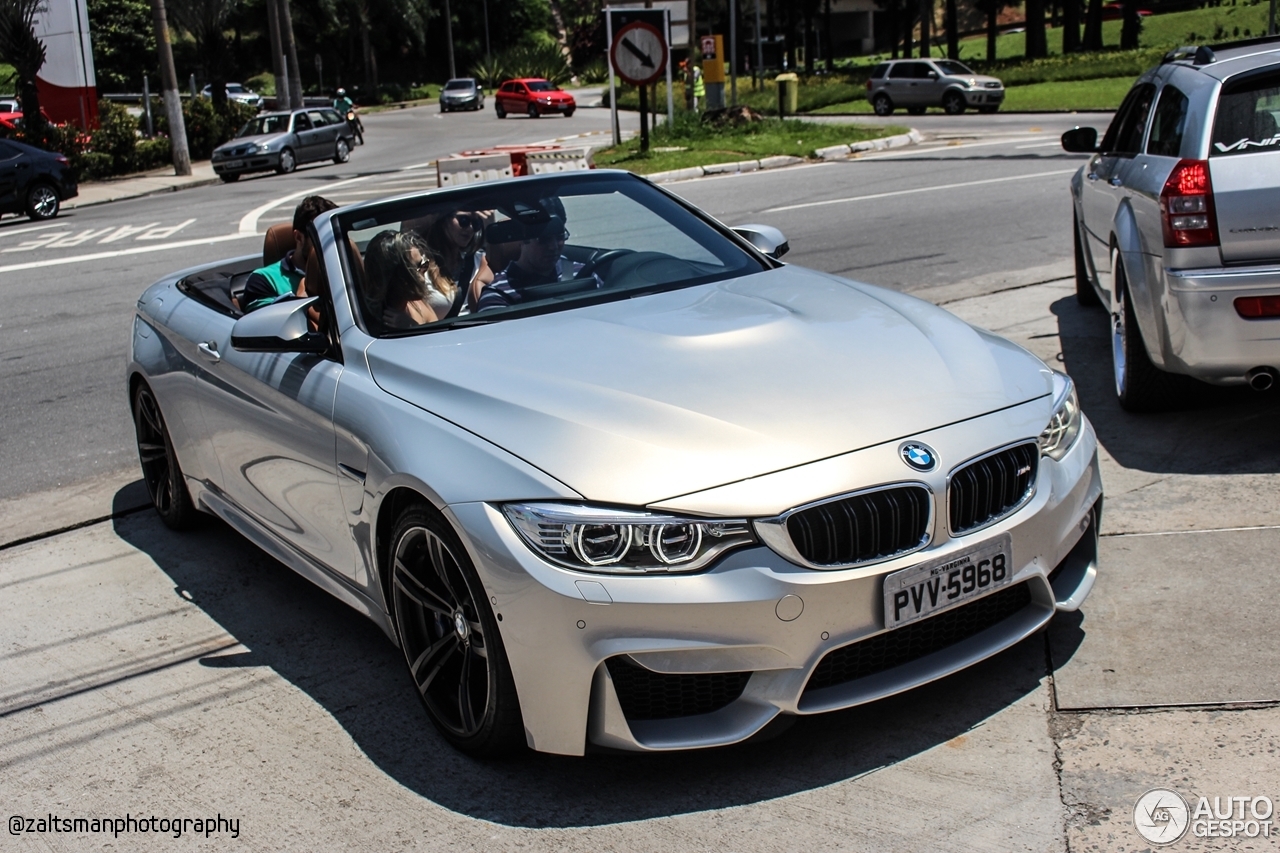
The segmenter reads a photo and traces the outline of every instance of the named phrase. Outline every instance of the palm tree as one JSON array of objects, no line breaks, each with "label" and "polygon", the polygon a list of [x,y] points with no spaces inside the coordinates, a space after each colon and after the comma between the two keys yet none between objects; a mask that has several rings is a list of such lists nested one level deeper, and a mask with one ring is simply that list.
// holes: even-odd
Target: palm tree
[{"label": "palm tree", "polygon": [[225,106],[227,99],[225,88],[227,77],[225,71],[224,58],[228,52],[225,32],[227,21],[237,5],[237,0],[169,0],[168,5],[169,14],[176,25],[190,34],[196,43],[197,50],[211,85],[212,104],[219,110]]},{"label": "palm tree", "polygon": [[13,66],[16,72],[18,92],[22,101],[25,132],[33,139],[39,139],[43,130],[44,123],[40,108],[36,77],[45,62],[46,54],[44,45],[35,34],[35,17],[44,5],[44,0],[0,0],[0,60]]}]

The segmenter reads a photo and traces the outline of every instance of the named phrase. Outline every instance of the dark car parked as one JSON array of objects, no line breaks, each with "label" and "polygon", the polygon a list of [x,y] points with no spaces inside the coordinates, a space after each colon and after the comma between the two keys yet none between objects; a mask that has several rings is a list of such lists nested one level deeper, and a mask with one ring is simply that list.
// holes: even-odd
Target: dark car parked
[{"label": "dark car parked", "polygon": [[237,181],[242,174],[275,170],[282,175],[291,172],[300,164],[321,160],[331,160],[338,164],[348,162],[355,134],[346,119],[330,108],[310,108],[291,112],[263,113],[248,121],[235,138],[217,147],[212,154],[212,165],[216,174],[225,182]]},{"label": "dark car parked", "polygon": [[78,195],[77,183],[65,155],[46,151],[27,144],[11,140],[0,140],[0,213],[24,213],[33,220],[51,219],[57,215],[62,201]]}]

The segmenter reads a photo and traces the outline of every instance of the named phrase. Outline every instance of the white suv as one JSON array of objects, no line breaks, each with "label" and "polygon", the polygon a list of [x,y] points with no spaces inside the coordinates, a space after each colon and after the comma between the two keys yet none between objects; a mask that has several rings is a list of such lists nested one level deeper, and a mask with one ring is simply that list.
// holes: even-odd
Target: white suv
[{"label": "white suv", "polygon": [[1103,304],[1111,310],[1115,384],[1121,406],[1130,411],[1161,409],[1177,401],[1183,375],[1219,385],[1246,384],[1264,391],[1280,378],[1280,62],[1280,37],[1208,47],[1179,48],[1137,80],[1100,142],[1094,128],[1077,128],[1062,135],[1065,150],[1094,154],[1072,179],[1077,295],[1081,304]]}]

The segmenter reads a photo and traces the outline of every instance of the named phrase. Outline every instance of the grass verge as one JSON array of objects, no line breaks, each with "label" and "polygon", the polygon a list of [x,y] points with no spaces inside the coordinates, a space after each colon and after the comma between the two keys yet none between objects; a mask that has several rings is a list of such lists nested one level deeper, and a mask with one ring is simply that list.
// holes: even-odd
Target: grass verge
[{"label": "grass verge", "polygon": [[[1097,79],[1039,83],[1016,86],[1007,89],[1006,99],[1001,109],[1007,111],[1043,112],[1069,112],[1081,110],[1115,110],[1133,84],[1134,76]],[[870,104],[864,98],[826,107],[813,111],[814,115],[830,115],[869,114],[873,112]]]},{"label": "grass verge", "polygon": [[659,126],[652,135],[650,152],[641,154],[639,139],[632,139],[617,147],[598,151],[593,155],[596,165],[603,168],[623,168],[638,174],[644,174],[696,166],[703,166],[778,155],[813,157],[816,149],[839,144],[856,142],[907,132],[903,127],[877,127],[852,124],[822,124],[797,120],[768,120],[743,126],[718,129],[704,125],[695,115],[680,112],[671,128]]}]

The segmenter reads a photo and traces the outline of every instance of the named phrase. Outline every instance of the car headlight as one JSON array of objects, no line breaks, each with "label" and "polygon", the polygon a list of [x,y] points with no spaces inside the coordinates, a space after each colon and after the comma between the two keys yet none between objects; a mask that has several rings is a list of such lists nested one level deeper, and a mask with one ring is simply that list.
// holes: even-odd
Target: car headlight
[{"label": "car headlight", "polygon": [[271,149],[271,143],[260,143],[256,145],[256,151],[259,153],[268,153]]},{"label": "car headlight", "polygon": [[757,542],[746,519],[697,519],[636,510],[626,510],[557,503],[504,504],[503,512],[528,545],[538,554],[559,565],[579,571],[624,574],[685,572],[699,570],[725,551]]},{"label": "car headlight", "polygon": [[978,86],[976,79],[970,78],[967,83],[969,88],[973,88]]},{"label": "car headlight", "polygon": [[1054,371],[1053,376],[1055,405],[1053,414],[1048,424],[1037,440],[1042,454],[1056,460],[1061,460],[1074,443],[1080,433],[1083,418],[1073,381],[1064,374]]}]

